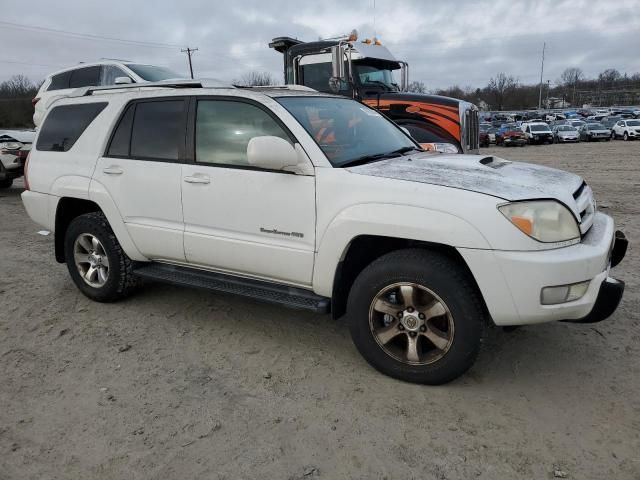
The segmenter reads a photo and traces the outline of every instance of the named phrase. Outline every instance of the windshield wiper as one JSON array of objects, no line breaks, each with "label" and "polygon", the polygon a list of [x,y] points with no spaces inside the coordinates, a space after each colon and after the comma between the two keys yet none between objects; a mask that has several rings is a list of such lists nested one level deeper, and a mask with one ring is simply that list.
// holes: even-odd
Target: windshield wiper
[{"label": "windshield wiper", "polygon": [[411,147],[407,146],[390,152],[367,155],[346,162],[339,166],[343,167],[350,167],[364,164],[376,161],[392,158],[397,158],[410,151],[422,151],[415,147]]}]

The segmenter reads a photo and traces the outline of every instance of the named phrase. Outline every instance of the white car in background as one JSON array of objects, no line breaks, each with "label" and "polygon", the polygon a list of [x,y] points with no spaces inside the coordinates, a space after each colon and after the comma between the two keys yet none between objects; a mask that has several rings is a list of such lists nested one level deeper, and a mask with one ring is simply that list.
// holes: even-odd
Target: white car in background
[{"label": "white car in background", "polygon": [[34,110],[33,123],[38,128],[46,111],[53,102],[61,97],[66,96],[76,88],[94,86],[105,86],[123,84],[154,82],[165,80],[185,78],[164,67],[126,61],[105,60],[95,63],[83,63],[48,75],[33,100]]},{"label": "white car in background", "polygon": [[35,131],[31,130],[0,130],[0,189],[12,187],[13,180],[23,175],[26,158],[31,148],[35,135]]},{"label": "white car in background", "polygon": [[612,127],[611,138],[613,139],[622,137],[625,141],[628,140],[640,138],[640,120],[628,119],[619,121]]}]

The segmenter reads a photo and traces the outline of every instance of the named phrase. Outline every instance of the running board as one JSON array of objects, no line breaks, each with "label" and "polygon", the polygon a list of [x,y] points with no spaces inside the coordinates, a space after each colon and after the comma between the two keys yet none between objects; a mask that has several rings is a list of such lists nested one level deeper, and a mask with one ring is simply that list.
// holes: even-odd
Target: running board
[{"label": "running board", "polygon": [[328,313],[330,308],[330,298],[319,296],[310,291],[290,286],[200,270],[187,267],[170,265],[151,262],[135,268],[133,273],[142,278],[176,285],[192,287],[242,296],[269,303],[286,306],[291,308],[308,310],[319,313]]}]

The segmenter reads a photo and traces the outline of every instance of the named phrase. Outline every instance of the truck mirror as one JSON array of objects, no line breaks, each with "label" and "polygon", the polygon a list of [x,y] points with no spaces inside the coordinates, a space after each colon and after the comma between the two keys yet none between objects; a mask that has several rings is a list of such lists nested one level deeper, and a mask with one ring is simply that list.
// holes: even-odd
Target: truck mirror
[{"label": "truck mirror", "polygon": [[401,68],[401,75],[400,90],[404,92],[408,91],[409,87],[409,67],[408,63],[404,62],[400,62]]},{"label": "truck mirror", "polygon": [[345,66],[344,59],[345,55],[344,46],[340,44],[331,47],[332,61],[332,76],[329,81],[329,85],[331,89],[335,91],[339,90],[341,82],[346,81]]}]

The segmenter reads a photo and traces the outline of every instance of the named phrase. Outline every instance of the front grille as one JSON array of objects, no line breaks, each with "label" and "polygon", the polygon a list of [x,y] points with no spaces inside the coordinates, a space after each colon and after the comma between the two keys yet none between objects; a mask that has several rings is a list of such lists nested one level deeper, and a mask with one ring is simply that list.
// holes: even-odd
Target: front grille
[{"label": "front grille", "polygon": [[477,150],[479,147],[479,125],[478,112],[475,108],[471,107],[466,110],[464,116],[464,126],[465,130],[464,133],[464,137],[466,140],[466,150]]},{"label": "front grille", "polygon": [[596,207],[591,188],[584,181],[577,190],[573,194],[574,199],[576,200],[577,208],[580,215],[580,226],[581,235],[585,235],[592,226],[596,211]]}]

